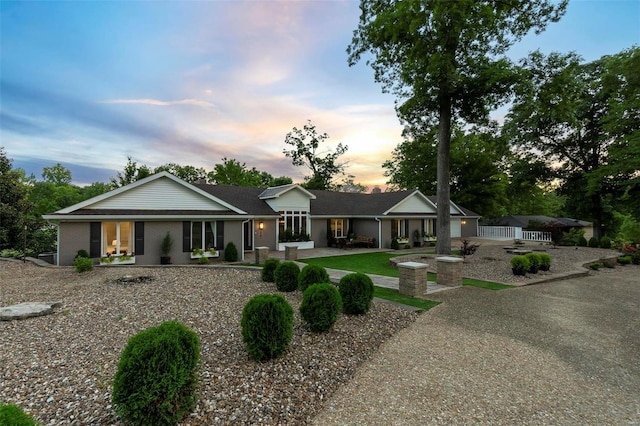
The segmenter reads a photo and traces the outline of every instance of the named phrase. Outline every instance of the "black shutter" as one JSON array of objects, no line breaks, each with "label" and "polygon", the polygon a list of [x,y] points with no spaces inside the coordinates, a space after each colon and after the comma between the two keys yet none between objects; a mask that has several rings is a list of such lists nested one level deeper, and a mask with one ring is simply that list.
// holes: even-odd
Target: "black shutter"
[{"label": "black shutter", "polygon": [[347,236],[351,235],[355,237],[354,221],[351,217],[349,220],[348,218],[348,229]]},{"label": "black shutter", "polygon": [[408,238],[410,237],[409,230],[409,220],[407,219],[405,219],[404,224],[405,222],[405,227],[404,236]]},{"label": "black shutter", "polygon": [[219,250],[224,250],[224,221],[217,221],[216,224],[216,244]]},{"label": "black shutter", "polygon": [[90,258],[96,258],[101,257],[101,222],[90,222]]},{"label": "black shutter", "polygon": [[135,243],[134,247],[136,255],[144,255],[144,222],[135,222]]},{"label": "black shutter", "polygon": [[183,243],[183,247],[182,251],[185,252],[190,252],[191,250],[191,222],[189,221],[183,221],[183,238],[182,236]]}]

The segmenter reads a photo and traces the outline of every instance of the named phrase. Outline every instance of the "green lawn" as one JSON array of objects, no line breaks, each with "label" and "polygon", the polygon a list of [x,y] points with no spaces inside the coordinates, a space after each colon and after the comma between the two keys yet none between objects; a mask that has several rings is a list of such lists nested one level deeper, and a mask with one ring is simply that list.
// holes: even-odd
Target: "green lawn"
[{"label": "green lawn", "polygon": [[418,308],[422,309],[426,311],[440,304],[441,302],[407,296],[400,294],[398,290],[375,286],[374,289],[374,297],[383,299]]}]

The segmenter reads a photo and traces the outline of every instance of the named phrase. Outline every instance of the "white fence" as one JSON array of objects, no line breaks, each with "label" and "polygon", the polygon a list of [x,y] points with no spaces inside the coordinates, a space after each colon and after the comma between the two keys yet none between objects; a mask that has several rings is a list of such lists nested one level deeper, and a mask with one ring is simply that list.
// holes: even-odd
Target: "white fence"
[{"label": "white fence", "polygon": [[497,226],[478,226],[478,237],[496,239],[517,239],[529,241],[543,241],[548,242],[552,241],[550,232],[536,231],[526,231],[519,227]]}]

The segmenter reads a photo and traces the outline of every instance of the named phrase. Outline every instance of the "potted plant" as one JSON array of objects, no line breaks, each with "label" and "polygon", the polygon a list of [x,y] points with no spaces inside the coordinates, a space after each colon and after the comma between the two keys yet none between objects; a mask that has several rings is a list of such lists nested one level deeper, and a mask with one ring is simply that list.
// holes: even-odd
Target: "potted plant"
[{"label": "potted plant", "polygon": [[520,255],[516,255],[511,259],[510,264],[511,262],[512,271],[514,275],[520,275],[524,276],[529,269],[530,263],[528,259],[524,256]]},{"label": "potted plant", "polygon": [[173,240],[170,234],[168,230],[162,241],[161,246],[161,253],[160,264],[165,265],[171,264],[171,259],[170,255],[169,255],[173,245]]}]

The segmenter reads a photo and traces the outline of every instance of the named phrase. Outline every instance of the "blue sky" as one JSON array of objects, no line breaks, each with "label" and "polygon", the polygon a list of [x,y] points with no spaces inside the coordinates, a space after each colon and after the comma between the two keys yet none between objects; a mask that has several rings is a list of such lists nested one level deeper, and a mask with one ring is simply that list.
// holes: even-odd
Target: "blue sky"
[{"label": "blue sky", "polygon": [[[363,63],[349,68],[345,51],[360,16],[357,1],[11,1],[0,0],[0,143],[17,166],[39,177],[43,168],[59,162],[71,170],[76,184],[104,181],[123,169],[128,157],[152,167],[168,163],[189,164],[210,170],[226,156],[276,176],[287,175],[300,182],[308,170],[295,167],[283,154],[285,134],[311,120],[321,132],[329,133],[331,144],[343,143],[349,146],[347,172],[368,186],[385,185],[382,164],[401,140],[401,127],[395,114],[393,96],[381,94],[381,86],[373,81],[373,72]],[[534,50],[576,52],[589,61],[640,44],[640,0],[571,0],[565,17],[538,36],[528,36],[511,50],[515,60]]]}]

